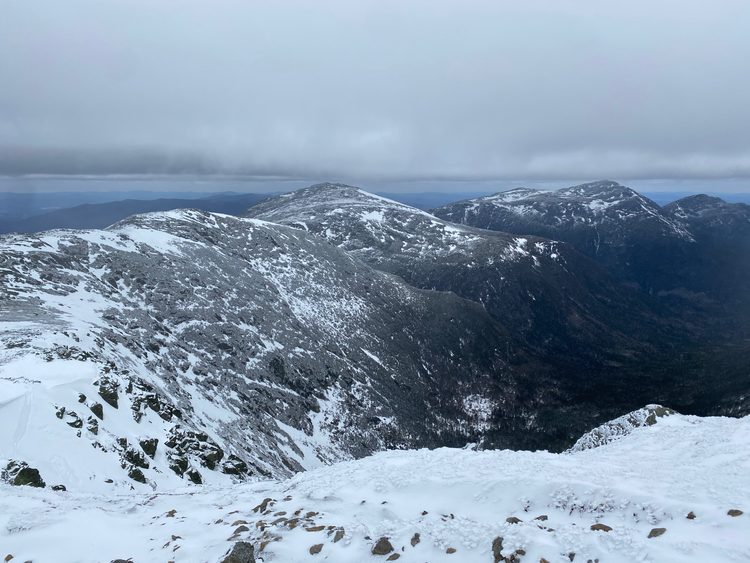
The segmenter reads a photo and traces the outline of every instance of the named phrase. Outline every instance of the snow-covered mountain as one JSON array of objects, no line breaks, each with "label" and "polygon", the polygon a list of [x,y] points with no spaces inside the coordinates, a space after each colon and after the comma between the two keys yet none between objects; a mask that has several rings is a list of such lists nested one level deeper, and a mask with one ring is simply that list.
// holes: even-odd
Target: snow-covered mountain
[{"label": "snow-covered mountain", "polygon": [[527,563],[634,562],[683,563],[745,561],[750,559],[750,419],[704,418],[678,415],[654,405],[596,429],[579,441],[580,446],[564,453],[447,449],[383,452],[362,460],[341,462],[280,481],[269,480],[230,486],[203,486],[165,492],[90,493],[0,485],[0,556],[38,563],[95,563],[105,561],[207,563],[400,561],[408,562]]},{"label": "snow-covered mountain", "polygon": [[[621,287],[598,265],[585,258],[568,245],[532,236],[517,236],[454,224],[417,209],[369,193],[355,187],[338,184],[321,184],[266,200],[248,209],[243,215],[299,228],[322,237],[377,269],[396,274],[415,287],[450,291],[481,304],[519,339],[539,352],[560,357],[574,348],[577,357],[586,356],[586,350],[596,348],[596,354],[630,355],[643,348],[631,336],[640,329],[657,323],[641,303]],[[621,321],[627,315],[630,320],[626,328]]]},{"label": "snow-covered mountain", "polygon": [[193,210],[138,215],[102,231],[52,231],[34,235],[6,235],[0,239],[0,458],[37,469],[47,484],[101,492],[137,486],[138,490],[180,486],[187,481],[224,483],[261,476],[282,476],[337,460],[359,457],[387,448],[454,446],[476,441],[494,447],[524,442],[523,433],[539,433],[534,417],[547,391],[526,398],[518,388],[525,376],[510,364],[511,342],[506,332],[478,305],[451,294],[414,289],[394,276],[375,271],[336,247],[298,229]]},{"label": "snow-covered mountain", "polygon": [[[515,353],[517,367],[532,376],[526,389],[529,395],[546,386],[563,393],[548,395],[536,421],[548,423],[546,436],[574,422],[588,421],[588,427],[649,402],[658,401],[695,414],[740,414],[748,410],[745,348],[735,348],[718,362],[714,350],[703,351],[708,324],[671,318],[633,289],[622,285],[601,266],[566,244],[532,236],[489,231],[450,222],[344,184],[321,184],[260,202],[246,211],[245,216],[281,223],[318,235],[378,269],[393,273],[417,287],[450,291],[480,304],[507,329],[523,354]],[[628,189],[608,185],[613,217],[635,217],[633,227],[641,220],[669,237],[674,235],[687,246],[697,246],[681,224],[659,212],[658,208]],[[572,200],[592,199],[605,188],[587,187],[566,192]],[[553,447],[565,447],[575,432],[568,430]],[[529,197],[529,190],[516,193],[517,199]],[[544,365],[535,365],[528,360],[540,359]],[[631,198],[626,205],[616,198]],[[644,218],[636,213],[644,205]],[[550,442],[536,447],[552,447]]]},{"label": "snow-covered mountain", "polygon": [[688,225],[695,232],[750,247],[750,205],[742,203],[728,203],[720,198],[701,194],[683,198],[664,206],[663,210]]},{"label": "snow-covered mountain", "polygon": [[570,243],[579,251],[601,263],[620,279],[638,284],[644,289],[657,291],[665,289],[657,263],[642,267],[638,258],[646,251],[652,256],[658,255],[657,262],[669,258],[670,254],[689,252],[694,240],[686,225],[660,208],[657,204],[630,189],[612,181],[600,181],[554,191],[543,191],[521,188],[484,197],[450,204],[430,211],[434,215],[453,222],[494,230],[520,234],[531,234]]}]

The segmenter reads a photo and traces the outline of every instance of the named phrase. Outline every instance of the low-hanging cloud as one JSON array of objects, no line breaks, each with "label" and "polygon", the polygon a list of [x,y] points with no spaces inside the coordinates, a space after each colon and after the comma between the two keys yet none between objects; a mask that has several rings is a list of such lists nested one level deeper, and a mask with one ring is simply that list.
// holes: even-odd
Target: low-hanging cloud
[{"label": "low-hanging cloud", "polygon": [[750,55],[750,4],[745,2],[421,2],[185,1],[0,1],[0,174],[217,174],[386,179],[621,178],[713,178],[750,176],[750,74],[745,71]]}]

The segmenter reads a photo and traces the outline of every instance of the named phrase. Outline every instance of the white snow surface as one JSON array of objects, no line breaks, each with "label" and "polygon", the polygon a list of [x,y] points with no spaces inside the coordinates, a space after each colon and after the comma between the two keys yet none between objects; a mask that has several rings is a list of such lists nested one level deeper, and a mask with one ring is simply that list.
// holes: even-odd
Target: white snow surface
[{"label": "white snow surface", "polygon": [[[131,558],[133,562],[220,562],[236,540],[254,543],[257,561],[287,563],[324,560],[330,562],[385,561],[387,557],[370,554],[377,539],[386,536],[403,562],[493,562],[492,540],[502,536],[504,558],[521,549],[520,562],[570,562],[569,554],[575,553],[575,561],[628,562],[750,561],[750,417],[738,419],[670,415],[651,426],[638,427],[615,441],[583,451],[565,453],[457,450],[451,449],[382,452],[369,458],[323,467],[283,481],[265,481],[232,486],[210,485],[161,493],[106,494],[63,492],[0,484],[0,556],[38,563],[97,562]],[[648,538],[653,528],[666,528],[664,535]],[[609,532],[590,530],[595,523],[611,527]],[[321,552],[311,555],[310,548],[319,543]],[[731,509],[745,511],[741,516],[729,516]],[[411,540],[418,532],[421,540],[413,547]],[[263,511],[258,507],[264,499],[271,499]],[[519,518],[520,523],[507,523],[509,517]],[[243,524],[249,529],[233,534]],[[290,526],[288,519],[300,518]]]}]

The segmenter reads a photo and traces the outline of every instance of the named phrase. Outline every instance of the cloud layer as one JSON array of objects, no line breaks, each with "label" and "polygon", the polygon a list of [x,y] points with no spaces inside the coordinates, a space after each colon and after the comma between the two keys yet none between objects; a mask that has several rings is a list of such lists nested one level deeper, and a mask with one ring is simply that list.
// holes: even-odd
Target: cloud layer
[{"label": "cloud layer", "polygon": [[616,2],[362,1],[356,2],[111,0],[107,1],[0,1],[0,174],[239,174],[299,177],[429,179],[701,178],[750,177],[750,73],[746,72],[750,53],[750,2]]}]

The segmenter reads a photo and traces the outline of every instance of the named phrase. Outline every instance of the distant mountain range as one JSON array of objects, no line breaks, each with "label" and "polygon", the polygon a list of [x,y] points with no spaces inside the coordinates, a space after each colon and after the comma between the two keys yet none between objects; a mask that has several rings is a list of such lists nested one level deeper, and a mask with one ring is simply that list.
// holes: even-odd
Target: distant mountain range
[{"label": "distant mountain range", "polygon": [[98,229],[107,227],[132,215],[158,211],[167,211],[184,208],[198,209],[211,212],[236,215],[248,207],[268,197],[268,194],[240,194],[232,195],[220,194],[202,198],[190,199],[169,198],[151,199],[130,199],[94,204],[84,204],[73,207],[61,209],[21,219],[15,218],[0,220],[0,233],[20,232],[25,233],[33,233],[53,229]]}]

